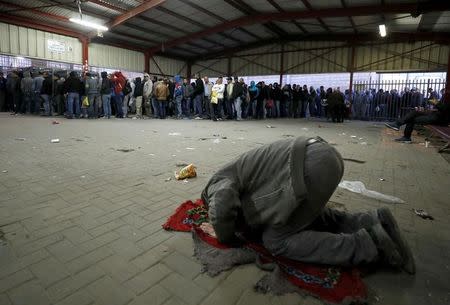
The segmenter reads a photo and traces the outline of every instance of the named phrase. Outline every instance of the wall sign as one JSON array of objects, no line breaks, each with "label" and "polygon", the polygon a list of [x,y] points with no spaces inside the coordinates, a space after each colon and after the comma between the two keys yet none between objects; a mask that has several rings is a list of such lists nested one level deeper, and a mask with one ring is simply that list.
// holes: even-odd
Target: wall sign
[{"label": "wall sign", "polygon": [[64,42],[53,40],[48,39],[47,42],[48,50],[52,53],[65,53],[66,49],[66,46]]}]

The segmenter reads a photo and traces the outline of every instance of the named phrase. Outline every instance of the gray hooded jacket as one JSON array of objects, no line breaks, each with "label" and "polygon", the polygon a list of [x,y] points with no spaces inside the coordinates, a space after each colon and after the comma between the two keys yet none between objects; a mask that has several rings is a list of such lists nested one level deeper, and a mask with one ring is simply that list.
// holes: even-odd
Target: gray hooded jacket
[{"label": "gray hooded jacket", "polygon": [[307,190],[304,179],[304,162],[308,138],[298,137],[300,138],[282,140],[259,147],[243,154],[237,159],[226,165],[214,174],[203,191],[202,198],[208,206],[210,221],[213,226],[219,241],[225,243],[234,241],[237,224],[238,214],[242,213],[246,224],[253,228],[259,228],[267,226],[276,227],[281,227],[287,223],[289,218],[295,211],[303,214],[302,219],[313,220],[318,215],[303,215],[308,213],[315,214],[303,205],[306,201]]}]

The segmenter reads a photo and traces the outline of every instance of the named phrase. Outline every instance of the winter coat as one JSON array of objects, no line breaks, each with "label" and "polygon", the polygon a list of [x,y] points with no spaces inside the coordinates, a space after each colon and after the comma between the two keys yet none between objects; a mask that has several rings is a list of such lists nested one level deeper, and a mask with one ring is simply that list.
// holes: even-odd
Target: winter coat
[{"label": "winter coat", "polygon": [[42,85],[41,89],[40,94],[45,95],[52,95],[53,85],[52,77],[50,76],[46,76],[48,77],[45,77],[43,82]]},{"label": "winter coat", "polygon": [[99,93],[99,85],[100,87],[99,80],[96,78],[92,77],[88,77],[85,82],[85,91],[87,95],[98,95]]},{"label": "winter coat", "polygon": [[67,93],[78,93],[80,92],[82,83],[81,83],[80,79],[73,74],[71,74],[65,82],[64,85],[64,91]]},{"label": "winter coat", "polygon": [[196,78],[194,91],[192,95],[193,99],[194,98],[199,95],[203,96],[204,92],[204,85],[203,81],[199,78],[197,80]]},{"label": "winter coat", "polygon": [[147,98],[151,96],[153,91],[153,82],[151,80],[147,80],[144,84],[143,91],[143,96]]},{"label": "winter coat", "polygon": [[21,80],[21,89],[22,93],[26,94],[30,94],[33,93],[33,80],[30,75],[29,73],[25,73],[25,77]]},{"label": "winter coat", "polygon": [[155,94],[156,99],[160,101],[167,101],[169,94],[169,89],[167,85],[161,81],[160,81],[156,83]]},{"label": "winter coat", "polygon": [[135,81],[135,85],[134,92],[133,96],[136,97],[143,96],[144,88],[144,84],[142,82],[140,77],[137,77]]},{"label": "winter coat", "polygon": [[225,243],[233,242],[238,224],[238,216],[243,216],[245,224],[251,228],[259,228],[267,226],[280,227],[286,224],[289,218],[296,210],[302,213],[302,219],[308,219],[312,220],[318,215],[305,215],[312,212],[305,211],[301,208],[307,194],[304,178],[304,164],[307,142],[308,138],[299,138],[282,140],[250,150],[220,169],[212,176],[202,193],[202,198],[208,206],[210,220],[219,241]]}]

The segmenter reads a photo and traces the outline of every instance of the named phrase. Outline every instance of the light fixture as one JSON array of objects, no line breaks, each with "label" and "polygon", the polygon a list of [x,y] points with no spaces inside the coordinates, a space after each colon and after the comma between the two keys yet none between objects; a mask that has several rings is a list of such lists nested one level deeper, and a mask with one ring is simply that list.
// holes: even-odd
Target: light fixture
[{"label": "light fixture", "polygon": [[384,24],[380,24],[379,27],[379,33],[381,37],[385,37],[387,35],[386,30],[386,26]]},{"label": "light fixture", "polygon": [[98,30],[104,32],[104,31],[108,31],[108,28],[102,25],[87,21],[82,19],[70,18],[69,20],[74,23]]}]

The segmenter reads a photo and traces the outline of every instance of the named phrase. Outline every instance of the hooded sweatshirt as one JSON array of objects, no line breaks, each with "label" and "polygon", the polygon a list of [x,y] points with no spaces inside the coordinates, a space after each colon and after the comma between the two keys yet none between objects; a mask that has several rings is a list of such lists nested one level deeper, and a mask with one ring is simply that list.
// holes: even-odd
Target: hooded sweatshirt
[{"label": "hooded sweatshirt", "polygon": [[27,94],[31,94],[33,91],[33,80],[29,72],[25,72],[27,73],[24,73],[24,77],[21,81],[21,89],[22,93]]},{"label": "hooded sweatshirt", "polygon": [[64,85],[65,92],[70,93],[78,93],[80,92],[82,83],[81,82],[79,78],[77,77],[75,72],[73,71],[71,71],[69,76]]},{"label": "hooded sweatshirt", "polygon": [[[302,206],[307,194],[307,190],[304,179],[304,162],[308,138],[300,138],[282,140],[250,150],[223,167],[212,176],[202,193],[202,198],[209,209],[209,217],[219,241],[225,243],[232,242],[235,237],[238,215],[241,210],[246,224],[253,228],[258,228],[266,226],[283,226],[295,210]],[[302,219],[308,219],[304,224],[305,226],[317,216],[311,211],[301,209]]]},{"label": "hooded sweatshirt", "polygon": [[145,81],[143,89],[143,95],[146,99],[147,98],[151,97],[153,90],[153,83],[150,78],[148,74],[147,75],[147,81]]},{"label": "hooded sweatshirt", "polygon": [[144,84],[142,82],[140,77],[137,77],[135,80],[134,96],[135,97],[143,96],[144,88]]}]

